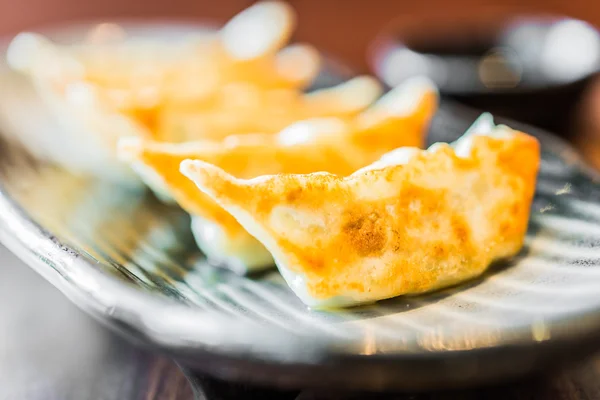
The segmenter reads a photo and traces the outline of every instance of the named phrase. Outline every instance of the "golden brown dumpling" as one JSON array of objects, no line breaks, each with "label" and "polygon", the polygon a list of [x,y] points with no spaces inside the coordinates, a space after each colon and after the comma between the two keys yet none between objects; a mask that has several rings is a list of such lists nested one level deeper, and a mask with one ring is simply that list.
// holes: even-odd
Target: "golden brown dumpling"
[{"label": "golden brown dumpling", "polygon": [[[201,138],[208,130],[196,129],[205,127],[214,135],[213,128],[219,128],[220,137],[237,132],[229,121],[230,114],[238,111],[240,95],[244,92],[285,93],[284,97],[298,97],[317,75],[320,65],[320,56],[312,46],[298,44],[283,48],[289,40],[295,25],[295,14],[286,2],[269,1],[256,3],[230,20],[220,31],[188,34],[160,35],[152,32],[137,36],[134,28],[128,36],[119,26],[112,24],[99,24],[90,31],[86,39],[75,44],[59,45],[38,34],[21,33],[11,42],[7,56],[9,65],[29,78],[42,105],[62,128],[51,130],[57,141],[66,144],[63,155],[54,158],[60,163],[64,159],[79,159],[79,170],[124,181],[133,175],[116,160],[116,142],[120,137],[135,136],[173,141],[190,137]],[[209,122],[198,127],[193,115],[205,113],[212,117]],[[11,123],[18,128],[27,127],[29,122],[22,118]],[[185,128],[184,135],[176,129]],[[71,169],[72,163],[62,163]],[[33,91],[24,85],[22,90]]]},{"label": "golden brown dumpling", "polygon": [[266,174],[289,173],[307,173],[319,171],[327,171],[342,175],[348,175],[357,169],[369,164],[391,149],[403,146],[422,146],[427,128],[437,106],[437,91],[429,81],[418,78],[410,81],[388,93],[366,111],[354,117],[313,119],[295,123],[276,135],[263,134],[231,136],[222,141],[205,141],[173,144],[137,139],[122,139],[119,151],[122,158],[130,162],[152,188],[164,197],[172,197],[193,216],[194,233],[199,246],[210,258],[226,261],[244,271],[263,268],[272,264],[271,256],[233,217],[195,187],[193,183],[179,172],[180,163],[186,159],[199,159],[217,165],[237,177],[248,178]]},{"label": "golden brown dumpling", "polygon": [[276,133],[294,122],[311,118],[328,117],[348,117],[356,115],[374,102],[383,92],[378,80],[368,76],[360,76],[335,86],[306,93],[291,89],[266,90],[249,83],[227,84],[204,102],[189,105],[165,104],[158,113],[152,129],[152,136],[155,140],[167,142],[184,142],[202,139],[220,140],[232,134],[263,133]]},{"label": "golden brown dumpling", "polygon": [[404,294],[425,292],[466,280],[482,273],[493,261],[515,255],[523,246],[540,158],[538,141],[532,137],[505,127],[494,127],[489,116],[484,116],[467,135],[452,145],[438,144],[425,151],[414,148],[399,149],[387,154],[380,160],[346,178],[327,173],[261,176],[250,180],[238,179],[216,166],[197,160],[183,161],[181,171],[196,183],[199,189],[217,202],[272,253],[280,271],[293,291],[308,305],[314,307],[336,307],[375,301]]}]

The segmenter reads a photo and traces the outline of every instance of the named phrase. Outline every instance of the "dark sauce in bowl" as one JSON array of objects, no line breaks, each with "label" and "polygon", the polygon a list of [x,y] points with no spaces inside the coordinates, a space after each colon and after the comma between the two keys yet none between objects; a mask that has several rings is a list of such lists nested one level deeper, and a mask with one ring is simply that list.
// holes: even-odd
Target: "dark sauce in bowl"
[{"label": "dark sauce in bowl", "polygon": [[547,17],[521,17],[488,28],[469,26],[435,29],[433,34],[427,29],[414,29],[383,36],[377,40],[372,52],[371,63],[377,75],[391,87],[411,76],[426,75],[438,85],[441,93],[471,106],[542,127],[555,132],[567,133],[573,110],[582,92],[600,67],[600,35],[596,29],[583,21],[565,18]]}]

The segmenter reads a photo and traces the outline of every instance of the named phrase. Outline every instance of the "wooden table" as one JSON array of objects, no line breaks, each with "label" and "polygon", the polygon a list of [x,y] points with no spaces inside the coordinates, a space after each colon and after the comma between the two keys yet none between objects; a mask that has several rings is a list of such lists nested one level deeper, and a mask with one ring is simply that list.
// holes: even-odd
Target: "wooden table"
[{"label": "wooden table", "polygon": [[[0,245],[0,400],[44,400],[49,399],[63,400],[194,399],[193,391],[185,376],[172,361],[134,347],[98,324],[74,306],[49,284]],[[419,400],[524,399],[555,400],[600,399],[600,356],[574,369],[541,378],[484,389],[447,393],[385,396],[385,399]],[[203,379],[201,388],[206,393],[198,393],[198,398],[217,399],[280,399],[317,400],[383,398],[376,396],[305,392],[275,392],[245,388]]]}]

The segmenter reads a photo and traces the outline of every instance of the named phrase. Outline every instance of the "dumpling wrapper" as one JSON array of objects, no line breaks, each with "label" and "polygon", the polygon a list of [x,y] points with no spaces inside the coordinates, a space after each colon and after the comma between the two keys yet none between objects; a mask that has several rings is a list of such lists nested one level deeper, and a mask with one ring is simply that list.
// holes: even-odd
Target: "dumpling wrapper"
[{"label": "dumpling wrapper", "polygon": [[422,78],[415,78],[389,92],[371,107],[355,117],[343,119],[338,118],[313,119],[295,123],[276,135],[263,134],[231,136],[222,141],[205,141],[176,144],[170,144],[132,138],[125,138],[120,141],[119,153],[162,198],[172,196],[180,206],[193,216],[193,229],[197,243],[210,259],[221,261],[242,273],[271,266],[274,262],[269,252],[237,222],[235,218],[197,189],[193,183],[179,172],[180,163],[186,159],[200,159],[219,166],[237,177],[248,178],[266,174],[285,173],[307,173],[327,170],[344,176],[372,162],[391,149],[402,146],[422,146],[429,123],[436,110],[438,97],[436,89],[430,81]]},{"label": "dumpling wrapper", "polygon": [[[75,45],[58,45],[40,35],[26,32],[16,36],[8,49],[7,60],[13,68],[30,74],[56,86],[62,86],[77,82],[85,82],[100,89],[105,89],[116,107],[144,107],[151,101],[150,91],[159,96],[166,95],[169,99],[157,99],[177,102],[205,96],[224,83],[237,82],[250,82],[265,89],[302,88],[311,83],[319,69],[319,55],[313,47],[301,43],[282,50],[290,38],[295,26],[295,14],[291,6],[284,2],[269,1],[257,3],[236,15],[216,33],[190,34],[173,39],[128,36],[115,24],[99,24],[90,31],[86,40]],[[121,35],[115,35],[106,25],[112,26],[112,31],[120,29]],[[199,90],[198,84],[209,85]]]},{"label": "dumpling wrapper", "polygon": [[393,151],[371,165],[345,178],[327,173],[263,176],[248,180],[238,179],[217,167],[202,161],[187,160],[182,163],[181,171],[233,216],[272,253],[278,267],[291,289],[308,306],[318,308],[347,306],[371,302],[400,295],[427,292],[478,276],[494,261],[516,255],[523,245],[540,161],[539,142],[532,137],[505,127],[494,127],[490,115],[483,116],[467,135],[452,145],[436,144],[426,151],[408,148]]},{"label": "dumpling wrapper", "polygon": [[[250,84],[262,90],[299,91],[309,85],[317,75],[320,67],[320,56],[312,46],[298,44],[283,48],[290,38],[295,25],[295,15],[291,6],[283,2],[270,1],[256,3],[236,16],[215,34],[196,34],[177,38],[127,37],[121,28],[113,24],[100,24],[93,28],[84,42],[72,45],[58,45],[39,34],[25,33],[17,35],[10,45],[7,54],[7,62],[14,70],[22,72],[29,77],[43,105],[63,129],[56,129],[56,141],[69,144],[50,159],[74,171],[94,174],[125,183],[134,183],[135,175],[121,165],[116,158],[116,142],[120,137],[129,136],[154,137],[160,113],[170,114],[180,106],[183,113],[203,102],[212,102],[224,85],[233,84]],[[29,128],[30,122],[17,115],[9,124],[16,131]],[[25,135],[22,141],[29,147],[35,147],[35,135]]]},{"label": "dumpling wrapper", "polygon": [[[372,104],[381,94],[381,85],[373,77],[359,76],[336,86],[303,94],[278,91],[260,92],[248,87],[235,86],[242,92],[246,89],[255,95],[248,98],[247,93],[228,93],[245,103],[236,107],[214,109],[201,113],[191,110],[183,112],[180,108],[174,115],[162,114],[168,121],[162,119],[152,141],[134,138],[148,138],[148,135],[136,135],[134,131],[121,143],[121,158],[130,161],[132,149],[146,143],[156,151],[172,151],[194,156],[198,148],[207,147],[209,152],[236,144],[252,152],[258,147],[263,152],[265,146],[284,146],[303,137],[305,141],[321,133],[345,135],[346,131],[354,128],[345,122],[361,111],[365,111],[356,120],[356,127],[363,127],[364,134],[368,135],[371,124],[379,129],[389,122],[394,129],[394,114],[399,114],[403,119],[411,104],[404,99],[412,94],[419,97],[419,90],[436,92],[431,83],[418,78],[404,90],[398,90],[380,100],[376,105]],[[166,202],[175,202],[160,175],[140,162],[132,162],[131,166],[160,199]],[[384,101],[395,102],[407,109],[389,110]],[[345,119],[318,119],[335,115]],[[193,140],[194,136],[206,136],[203,141]],[[252,132],[268,132],[268,134],[249,134]],[[183,143],[180,147],[173,147],[173,143]],[[370,105],[374,105],[368,112],[363,110]],[[165,142],[165,147],[161,148],[160,142]],[[364,144],[369,146],[370,138]],[[225,132],[237,132],[232,135]],[[409,143],[418,145],[418,141]],[[295,124],[299,120],[306,121]],[[184,160],[183,155],[178,162]],[[266,173],[261,169],[260,174]],[[435,107],[434,102],[429,105]]]},{"label": "dumpling wrapper", "polygon": [[367,76],[360,76],[335,86],[306,93],[290,89],[264,90],[252,84],[230,84],[225,86],[214,96],[202,104],[183,106],[165,104],[157,115],[152,135],[157,140],[167,142],[183,142],[203,139],[220,140],[232,134],[263,133],[277,133],[294,122],[311,118],[330,117],[347,117],[355,115],[371,105],[382,93],[381,84],[374,78]]}]

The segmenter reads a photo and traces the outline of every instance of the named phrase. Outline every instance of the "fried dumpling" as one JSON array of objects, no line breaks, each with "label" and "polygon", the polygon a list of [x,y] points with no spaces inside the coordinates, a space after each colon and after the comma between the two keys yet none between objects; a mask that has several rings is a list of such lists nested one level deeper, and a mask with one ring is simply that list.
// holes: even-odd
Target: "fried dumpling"
[{"label": "fried dumpling", "polygon": [[189,106],[165,105],[157,115],[152,135],[156,140],[168,142],[183,142],[201,139],[221,139],[232,134],[260,133],[276,133],[294,122],[311,118],[328,117],[332,116],[339,117],[353,116],[362,111],[375,101],[382,93],[381,84],[374,78],[367,76],[360,76],[335,86],[306,93],[288,89],[264,90],[252,84],[242,83],[226,85],[209,100],[200,105],[194,104]]},{"label": "fried dumpling", "polygon": [[523,245],[540,160],[539,143],[532,137],[502,126],[494,126],[490,115],[484,115],[466,135],[453,144],[437,144],[425,151],[414,148],[402,148],[387,154],[378,161],[345,178],[327,173],[263,176],[248,180],[238,179],[216,166],[197,160],[183,161],[181,171],[196,183],[199,189],[217,202],[270,251],[287,283],[303,302],[312,307],[339,307],[375,301],[400,295],[425,292],[448,286],[479,275],[494,261],[515,255]]},{"label": "fried dumpling", "polygon": [[11,67],[30,74],[61,90],[67,85],[78,82],[85,83],[105,91],[106,99],[114,107],[146,107],[149,103],[167,100],[178,102],[196,100],[204,97],[224,83],[239,82],[250,82],[265,89],[302,88],[311,83],[318,71],[319,55],[312,46],[301,44],[282,50],[289,40],[295,25],[295,17],[292,7],[283,2],[269,1],[257,3],[235,16],[217,33],[192,33],[173,39],[129,36],[115,24],[100,24],[90,31],[86,40],[79,44],[63,45],[56,44],[41,35],[27,32],[17,35],[8,49],[7,58]]},{"label": "fried dumpling", "polygon": [[188,212],[193,216],[193,230],[199,246],[211,259],[224,262],[243,272],[272,266],[272,257],[231,215],[219,206],[209,197],[200,192],[193,183],[179,172],[180,163],[186,159],[199,159],[217,165],[237,177],[248,178],[266,174],[287,173],[306,173],[325,171],[346,175],[376,160],[387,151],[402,146],[422,146],[427,128],[437,106],[437,91],[431,82],[425,79],[416,78],[392,90],[367,110],[353,118],[331,118],[311,119],[293,124],[276,135],[255,134],[231,136],[222,141],[205,141],[176,144],[170,144],[136,138],[125,138],[120,142],[119,151],[122,158],[130,163],[162,198],[171,196]]},{"label": "fried dumpling", "polygon": [[[134,135],[147,138],[174,135],[168,141],[175,141],[182,135],[174,130],[187,122],[174,120],[172,116],[190,117],[189,113],[207,106],[213,108],[213,125],[219,116],[223,126],[221,130],[230,135],[228,120],[214,110],[225,101],[233,101],[250,85],[254,91],[268,91],[298,94],[312,83],[320,68],[320,55],[311,45],[297,44],[285,48],[295,25],[295,16],[291,7],[283,2],[269,1],[256,3],[233,18],[217,33],[203,33],[157,36],[151,34],[126,36],[124,30],[113,24],[99,24],[90,31],[86,40],[77,44],[59,45],[38,34],[24,33],[17,35],[10,45],[7,54],[8,64],[28,77],[45,107],[62,128],[54,130],[61,135],[55,141],[71,144],[54,161],[61,163],[64,159],[80,159],[79,170],[104,176],[109,171],[118,171],[110,175],[128,175],[116,160],[116,141],[121,137]],[[28,120],[10,121],[17,129],[28,126]],[[197,131],[200,139],[203,131]]]}]

